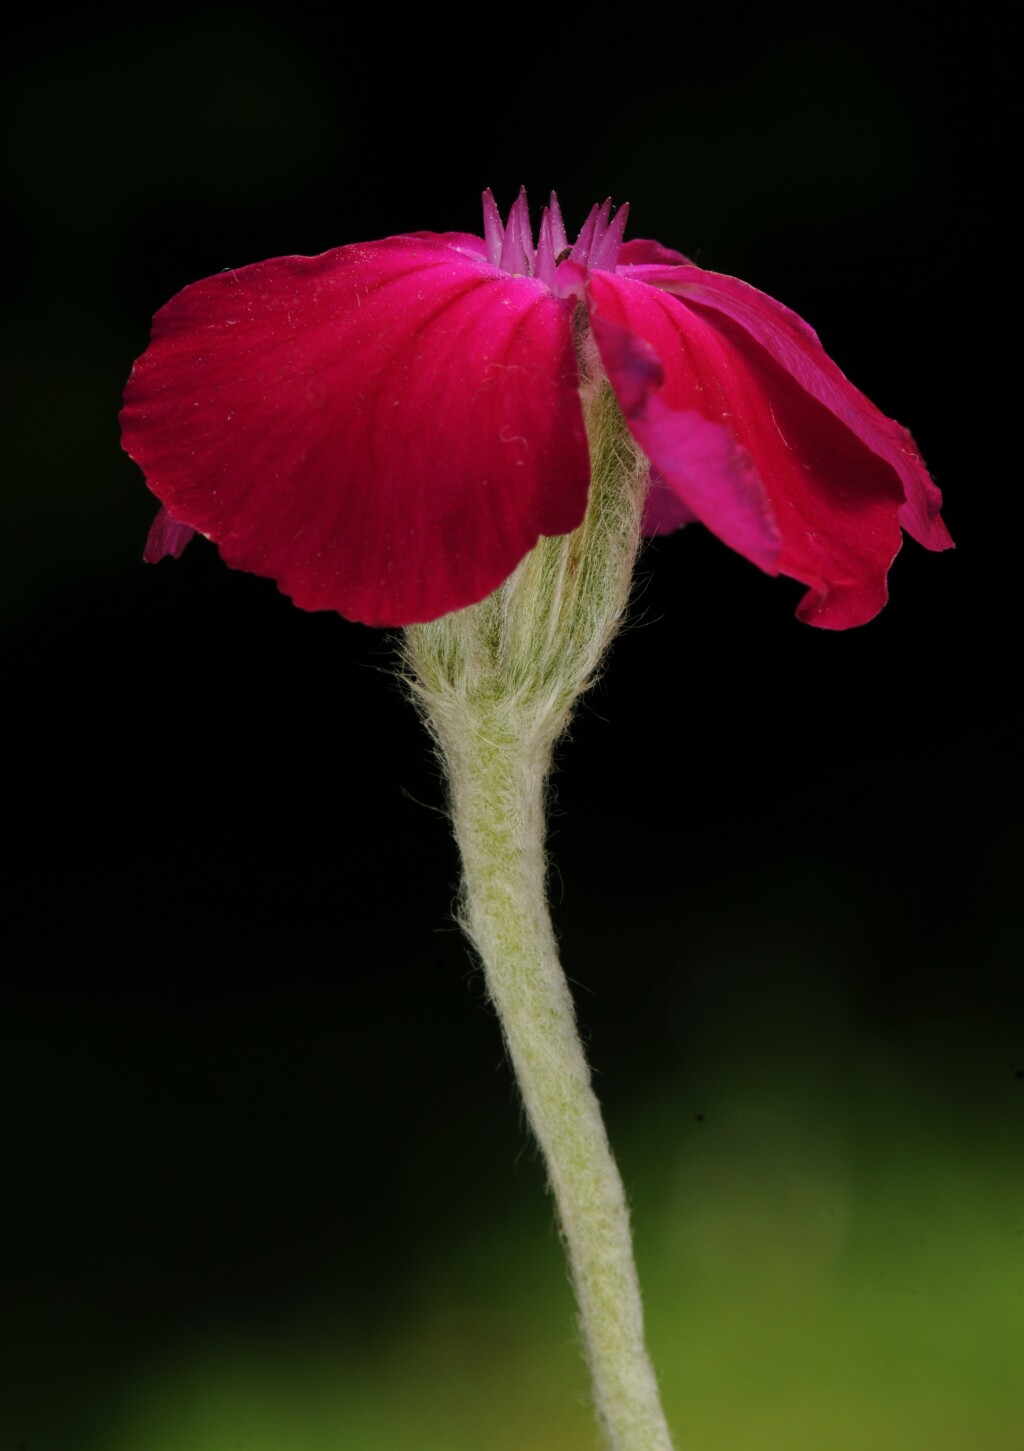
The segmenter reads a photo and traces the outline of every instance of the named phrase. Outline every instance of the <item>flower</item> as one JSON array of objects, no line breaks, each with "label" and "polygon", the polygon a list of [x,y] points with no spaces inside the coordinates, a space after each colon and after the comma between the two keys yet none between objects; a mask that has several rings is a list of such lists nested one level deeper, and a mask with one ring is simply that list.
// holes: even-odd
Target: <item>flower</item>
[{"label": "flower", "polygon": [[123,442],[163,505],[147,540],[146,559],[178,554],[195,530],[215,541],[228,565],[273,578],[297,604],[381,626],[423,622],[485,598],[543,536],[572,532],[585,513],[590,467],[580,388],[606,376],[632,434],[652,465],[644,532],[660,534],[696,519],[768,574],[783,573],[808,586],[797,615],[815,625],[840,629],[870,620],[887,600],[886,576],[905,531],[930,550],[952,544],[939,515],[941,500],[907,431],[880,413],[826,355],[812,329],[781,304],[739,280],[703,270],[653,240],[622,241],[628,208],[594,207],[571,249],[554,194],[534,241],[522,190],[503,227],[490,191],[484,194],[484,235],[416,233],[228,270],[187,287],[155,315],[151,344],[132,370],[122,414]]}]

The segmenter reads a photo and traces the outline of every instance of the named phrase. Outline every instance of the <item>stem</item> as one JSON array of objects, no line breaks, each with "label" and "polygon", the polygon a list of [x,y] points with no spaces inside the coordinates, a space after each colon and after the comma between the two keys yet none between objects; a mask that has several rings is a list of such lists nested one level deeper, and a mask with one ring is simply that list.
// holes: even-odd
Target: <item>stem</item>
[{"label": "stem", "polygon": [[670,1451],[672,1444],[644,1343],[641,1302],[622,1182],[613,1159],[576,1026],[573,1004],[559,960],[546,904],[543,780],[522,743],[480,734],[476,750],[461,754],[460,769],[452,778],[452,812],[464,862],[466,926],[482,958],[489,992],[496,1006],[529,1119],[545,1156],[569,1258],[598,1414],[609,1445],[616,1451]]},{"label": "stem", "polygon": [[642,1312],[623,1187],[609,1147],[575,1022],[573,1003],[559,962],[546,902],[545,789],[555,743],[565,729],[575,702],[593,678],[626,608],[638,543],[647,464],[630,438],[610,388],[589,374],[583,397],[592,462],[587,516],[572,535],[543,538],[499,589],[478,605],[405,630],[404,654],[408,683],[434,736],[448,778],[451,810],[464,870],[463,924],[479,951],[529,1118],[544,1154],[566,1243],[598,1414],[611,1451],[671,1451],[671,1442],[643,1338]]}]

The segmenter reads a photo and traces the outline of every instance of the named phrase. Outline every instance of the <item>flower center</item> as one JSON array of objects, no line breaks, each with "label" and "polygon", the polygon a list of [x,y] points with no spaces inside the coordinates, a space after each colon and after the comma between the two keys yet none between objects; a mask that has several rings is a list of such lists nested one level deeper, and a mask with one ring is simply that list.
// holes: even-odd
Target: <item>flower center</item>
[{"label": "flower center", "polygon": [[549,204],[543,211],[535,245],[531,228],[525,187],[521,189],[503,225],[490,188],[483,195],[484,232],[489,262],[512,274],[534,277],[555,292],[559,292],[556,275],[559,264],[568,259],[591,268],[615,271],[629,209],[628,203],[621,206],[613,217],[611,199],[592,207],[575,243],[569,245],[557,197],[552,191]]}]

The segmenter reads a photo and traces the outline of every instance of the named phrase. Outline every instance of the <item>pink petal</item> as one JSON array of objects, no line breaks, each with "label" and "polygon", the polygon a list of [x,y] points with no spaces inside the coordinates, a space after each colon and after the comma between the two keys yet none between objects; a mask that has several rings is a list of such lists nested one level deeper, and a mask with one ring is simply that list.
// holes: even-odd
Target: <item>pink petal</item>
[{"label": "pink petal", "polygon": [[652,467],[649,487],[644,500],[642,527],[644,536],[651,537],[673,532],[689,524],[699,521],[693,512],[671,488],[657,469]]},{"label": "pink petal", "polygon": [[[652,289],[606,273],[591,273],[587,290],[592,329],[605,368],[630,429],[658,473],[683,506],[687,516],[701,520],[731,547],[770,573],[775,573],[780,541],[770,501],[752,460],[731,429],[703,405],[703,382],[694,369],[668,299]],[[657,496],[647,518],[659,528],[665,528],[672,514]]]},{"label": "pink petal", "polygon": [[619,254],[619,265],[647,264],[659,266],[692,265],[684,255],[654,240],[637,238],[622,243]]},{"label": "pink petal", "polygon": [[909,431],[880,412],[848,379],[824,351],[814,331],[799,316],[774,299],[739,280],[693,267],[646,274],[646,282],[669,290],[729,334],[738,347],[751,354],[762,351],[797,383],[801,389],[843,423],[868,449],[892,468],[902,484],[904,498],[899,510],[899,522],[914,539],[931,550],[949,549],[953,542],[940,516],[941,494],[929,476]]},{"label": "pink petal", "polygon": [[[847,393],[861,397],[842,377],[844,409],[833,409],[806,385],[825,371],[787,369],[722,310],[669,294],[631,277],[597,272],[589,274],[588,305],[601,356],[633,434],[680,501],[727,543],[768,570],[776,568],[810,587],[797,614],[824,627],[843,628],[869,620],[886,603],[886,573],[900,546],[904,487],[895,464],[885,453],[890,435],[884,428],[865,442],[870,403],[850,404]],[[665,279],[678,279],[682,269],[664,269]],[[713,433],[693,427],[695,413]],[[789,354],[807,355],[792,341]],[[735,440],[731,455],[721,434]],[[797,333],[802,345],[812,333]]]},{"label": "pink petal", "polygon": [[169,510],[215,540],[228,564],[273,578],[298,603],[381,626],[428,620],[486,597],[542,535],[569,532],[585,513],[589,465],[572,334],[572,299],[557,299],[537,281],[508,275],[480,260],[480,239],[422,235],[338,249],[314,258],[281,258],[218,275],[186,288],[155,316],[152,345],[135,366],[122,415],[125,446]]}]

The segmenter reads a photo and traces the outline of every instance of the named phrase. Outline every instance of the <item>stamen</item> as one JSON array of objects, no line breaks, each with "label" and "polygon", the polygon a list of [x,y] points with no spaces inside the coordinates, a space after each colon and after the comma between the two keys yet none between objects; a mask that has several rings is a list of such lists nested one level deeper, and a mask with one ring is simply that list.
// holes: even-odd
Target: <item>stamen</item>
[{"label": "stamen", "polygon": [[500,264],[501,252],[505,231],[492,191],[489,187],[483,194],[484,235],[487,248],[488,261],[496,267]]},{"label": "stamen", "polygon": [[542,213],[536,248],[534,246],[525,187],[521,187],[504,226],[490,188],[483,193],[484,232],[488,261],[512,275],[535,277],[558,295],[557,268],[567,257],[582,265],[615,270],[630,206],[624,203],[613,215],[611,198],[592,208],[574,245],[569,247],[557,194],[551,191],[549,204]]},{"label": "stamen", "polygon": [[549,210],[545,208],[542,215],[537,242],[534,276],[554,291],[556,283],[556,272],[557,258],[552,234],[553,226]]},{"label": "stamen", "polygon": [[598,217],[598,208],[596,204],[592,207],[571,253],[572,260],[585,265],[589,258],[590,249],[593,239]]},{"label": "stamen", "polygon": [[619,208],[598,245],[591,250],[589,266],[613,271],[616,266],[630,207],[628,201]]},{"label": "stamen", "polygon": [[551,235],[552,247],[556,256],[565,250],[568,245],[568,240],[556,192],[552,191],[550,195],[549,210],[551,221]]},{"label": "stamen", "polygon": [[594,233],[591,242],[588,257],[588,261],[599,247],[607,229],[611,213],[611,201],[610,197],[604,201],[599,210],[595,223]]},{"label": "stamen", "polygon": [[506,271],[514,275],[533,275],[534,253],[525,188],[521,186],[519,194],[510,211],[501,250],[499,265]]}]

